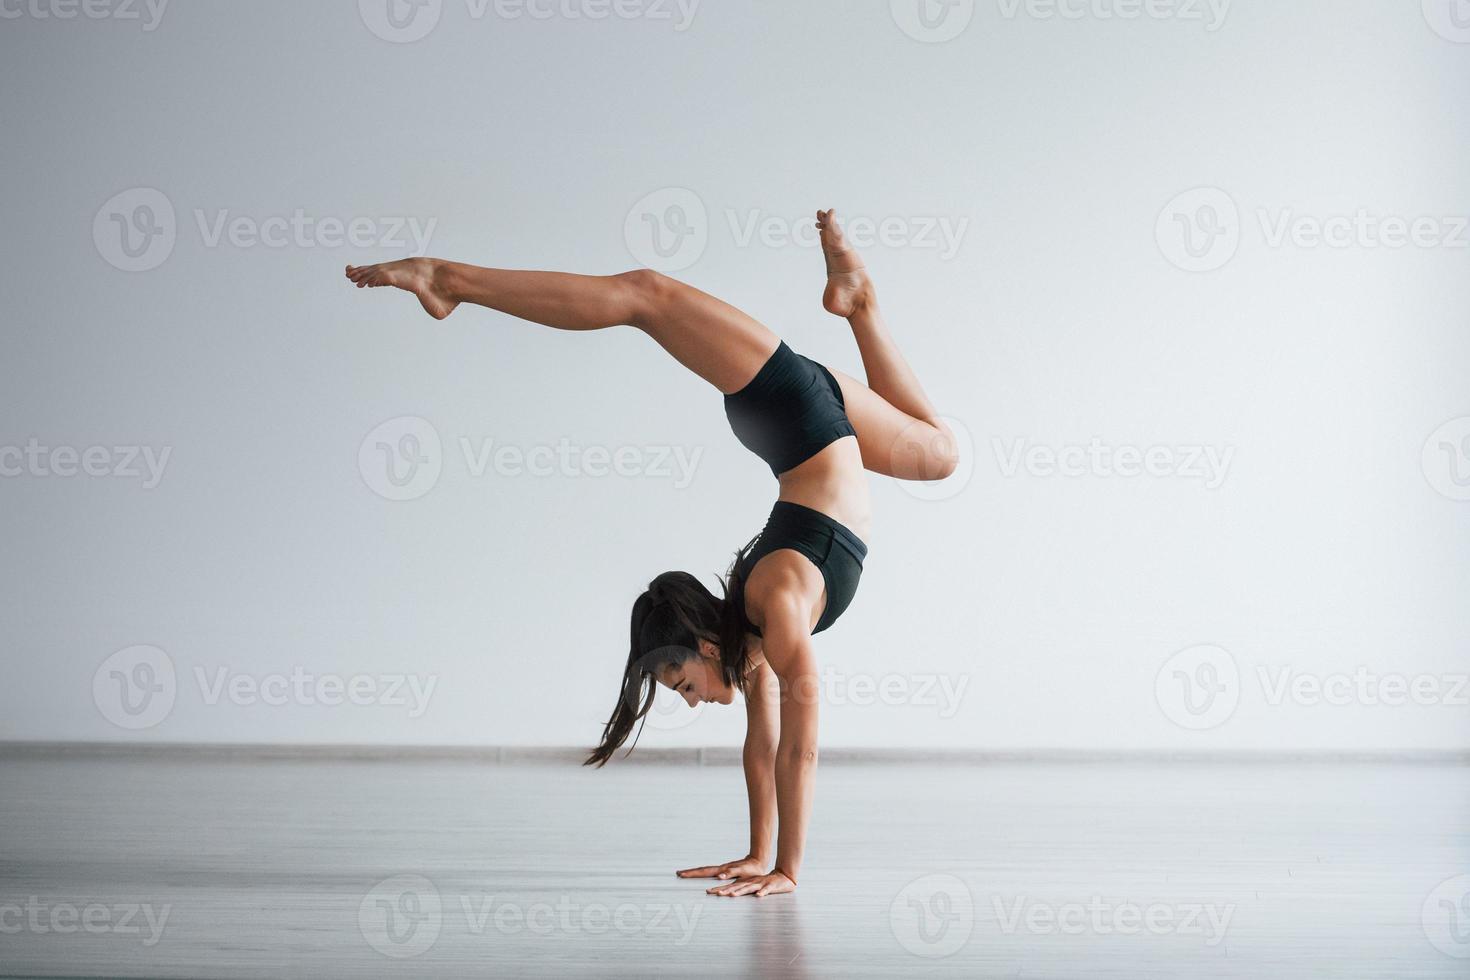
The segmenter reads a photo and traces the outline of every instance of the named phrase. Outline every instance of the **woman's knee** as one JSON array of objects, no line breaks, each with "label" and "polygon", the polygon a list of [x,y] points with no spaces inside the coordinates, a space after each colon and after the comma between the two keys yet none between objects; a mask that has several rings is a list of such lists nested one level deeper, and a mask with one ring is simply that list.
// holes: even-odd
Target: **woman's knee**
[{"label": "woman's knee", "polygon": [[655,270],[643,268],[622,272],[615,277],[626,291],[626,301],[630,310],[629,322],[636,327],[644,328],[655,318],[670,292],[677,284],[675,280]]},{"label": "woman's knee", "polygon": [[946,479],[954,474],[958,467],[960,459],[957,439],[948,425],[939,419],[930,423],[934,430],[934,435],[929,442],[929,466],[936,474],[933,479],[941,480]]},{"label": "woman's knee", "polygon": [[950,428],[941,420],[926,421],[916,419],[904,427],[888,448],[886,471],[899,478],[929,482],[946,479],[954,474],[959,464],[958,442]]}]

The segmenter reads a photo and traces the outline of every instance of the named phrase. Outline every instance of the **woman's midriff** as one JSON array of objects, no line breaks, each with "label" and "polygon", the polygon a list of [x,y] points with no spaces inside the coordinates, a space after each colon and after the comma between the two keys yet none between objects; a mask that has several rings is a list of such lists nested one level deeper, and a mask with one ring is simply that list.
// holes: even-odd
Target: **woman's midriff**
[{"label": "woman's midriff", "polygon": [[835,441],[807,460],[780,475],[778,499],[802,505],[817,510],[844,525],[866,543],[871,532],[871,508],[868,484],[856,437],[846,436]]}]

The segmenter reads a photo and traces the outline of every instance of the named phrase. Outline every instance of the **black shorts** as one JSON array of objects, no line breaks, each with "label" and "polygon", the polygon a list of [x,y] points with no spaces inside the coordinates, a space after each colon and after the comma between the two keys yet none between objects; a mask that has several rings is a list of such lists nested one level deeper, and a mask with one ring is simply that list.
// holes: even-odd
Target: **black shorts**
[{"label": "black shorts", "polygon": [[856,434],[848,418],[839,383],[823,365],[793,351],[783,340],[754,378],[739,391],[724,396],[725,411],[732,429],[741,443],[766,462],[776,476],[799,465],[839,438]]},{"label": "black shorts", "polygon": [[[774,550],[792,548],[807,557],[820,571],[825,582],[827,597],[825,607],[812,633],[818,633],[831,626],[853,600],[868,550],[864,542],[846,526],[825,514],[799,504],[777,500],[764,528],[737,571],[746,578],[759,560]],[[760,630],[752,625],[751,630],[760,636]]]}]

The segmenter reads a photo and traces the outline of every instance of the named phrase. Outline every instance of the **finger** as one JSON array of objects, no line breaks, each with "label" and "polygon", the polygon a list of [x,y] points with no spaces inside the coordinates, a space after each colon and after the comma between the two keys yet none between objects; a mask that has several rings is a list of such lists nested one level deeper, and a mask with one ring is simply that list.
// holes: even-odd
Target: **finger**
[{"label": "finger", "polygon": [[683,877],[710,877],[719,872],[721,866],[703,866],[699,867],[681,870],[676,872],[677,875]]}]

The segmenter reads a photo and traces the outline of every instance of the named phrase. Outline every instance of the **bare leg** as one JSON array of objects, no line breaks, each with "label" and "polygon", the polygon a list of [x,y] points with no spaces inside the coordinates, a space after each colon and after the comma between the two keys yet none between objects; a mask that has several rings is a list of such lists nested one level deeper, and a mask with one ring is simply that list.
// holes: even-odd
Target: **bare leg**
[{"label": "bare leg", "polygon": [[646,268],[607,277],[557,272],[494,269],[428,258],[417,258],[363,267],[347,266],[347,277],[358,286],[392,286],[414,292],[427,312],[438,320],[448,316],[461,302],[479,305],[557,329],[588,330],[628,324],[648,334],[680,362],[724,393],[734,392],[750,381],[776,348],[780,338],[739,309],[693,287]]},{"label": "bare leg", "polygon": [[858,439],[866,469],[902,479],[929,480],[943,479],[953,472],[958,461],[956,440],[931,403],[892,338],[879,308],[875,290],[857,253],[848,245],[832,210],[816,214],[829,278],[822,301],[828,312],[847,318],[859,348],[867,380],[866,386],[840,372],[832,372],[838,377]]}]

